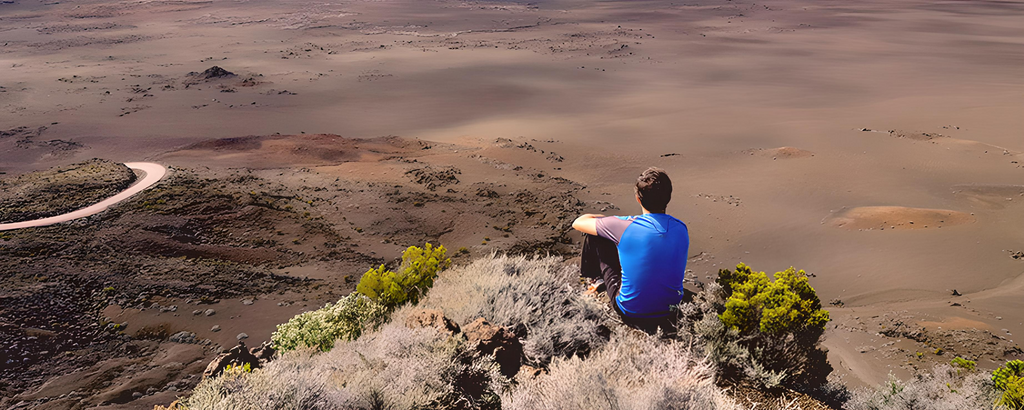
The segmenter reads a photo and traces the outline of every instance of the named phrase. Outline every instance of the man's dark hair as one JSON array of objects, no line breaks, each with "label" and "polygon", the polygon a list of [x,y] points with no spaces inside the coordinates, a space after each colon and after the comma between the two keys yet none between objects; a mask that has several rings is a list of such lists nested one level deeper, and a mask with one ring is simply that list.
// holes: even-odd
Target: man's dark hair
[{"label": "man's dark hair", "polygon": [[671,198],[672,188],[671,181],[665,171],[656,167],[651,167],[644,171],[638,178],[635,188],[635,192],[639,199],[642,206],[651,213],[664,213]]}]

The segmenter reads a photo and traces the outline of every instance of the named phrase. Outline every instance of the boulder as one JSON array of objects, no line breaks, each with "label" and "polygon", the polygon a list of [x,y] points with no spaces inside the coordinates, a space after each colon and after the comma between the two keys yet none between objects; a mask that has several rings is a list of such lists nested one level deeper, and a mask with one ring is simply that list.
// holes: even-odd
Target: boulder
[{"label": "boulder", "polygon": [[449,333],[453,335],[461,332],[460,328],[458,324],[443,315],[443,311],[435,309],[423,309],[408,316],[406,320],[406,326],[410,328],[430,327],[438,329],[440,331]]},{"label": "boulder", "polygon": [[510,330],[505,327],[492,325],[483,318],[479,318],[463,328],[463,332],[471,346],[481,354],[492,355],[501,368],[502,374],[510,378],[515,376],[521,368],[523,353],[523,347],[518,337]]},{"label": "boulder", "polygon": [[276,354],[276,350],[272,346],[270,342],[264,342],[258,347],[254,347],[250,349],[250,353],[260,361],[261,365],[264,365],[268,362],[273,359],[274,355]]},{"label": "boulder", "polygon": [[203,378],[214,377],[220,375],[228,365],[239,366],[244,366],[247,362],[250,366],[250,369],[256,369],[262,366],[260,359],[255,356],[248,350],[243,342],[241,340],[238,345],[230,349],[227,353],[223,353],[217,356],[208,366],[203,374]]}]

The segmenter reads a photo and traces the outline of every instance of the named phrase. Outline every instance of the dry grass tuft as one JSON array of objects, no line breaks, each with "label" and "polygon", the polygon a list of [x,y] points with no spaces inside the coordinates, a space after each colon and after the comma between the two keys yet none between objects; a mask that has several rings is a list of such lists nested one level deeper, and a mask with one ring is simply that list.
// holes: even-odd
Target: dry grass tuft
[{"label": "dry grass tuft", "polygon": [[527,365],[544,366],[554,357],[585,356],[606,343],[610,331],[606,316],[606,308],[593,298],[582,295],[578,286],[578,268],[564,266],[560,258],[552,257],[537,259],[522,257],[495,256],[476,260],[472,264],[446,271],[418,307],[443,310],[446,316],[461,324],[466,324],[479,317],[483,317],[493,324],[512,328],[522,337]]},{"label": "dry grass tuft", "polygon": [[610,343],[587,358],[554,359],[550,367],[550,374],[526,381],[517,388],[504,395],[502,408],[514,410],[575,409],[611,410],[676,409],[740,409],[714,383],[714,370],[709,362],[698,356],[689,347],[677,342],[668,342],[640,332],[629,331],[625,334],[614,337]]}]

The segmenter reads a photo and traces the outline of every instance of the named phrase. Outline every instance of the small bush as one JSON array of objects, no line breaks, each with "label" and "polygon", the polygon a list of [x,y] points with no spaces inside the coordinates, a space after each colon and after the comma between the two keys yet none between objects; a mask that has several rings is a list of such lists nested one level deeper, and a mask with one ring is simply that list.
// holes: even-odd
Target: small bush
[{"label": "small bush", "polygon": [[1020,377],[1016,377],[1007,381],[1002,396],[999,401],[1000,404],[1014,410],[1024,409],[1024,378]]},{"label": "small bush", "polygon": [[963,370],[970,372],[975,370],[976,366],[976,362],[959,357],[955,357],[957,358],[952,359],[950,364],[955,368]]},{"label": "small bush", "polygon": [[1004,365],[992,372],[992,380],[996,387],[1001,390],[1005,390],[1008,383],[1017,378],[1024,376],[1024,361],[1018,360],[1013,360],[1008,362]]},{"label": "small bush", "polygon": [[1008,362],[1003,366],[993,371],[992,378],[995,388],[1002,392],[1002,396],[999,400],[999,404],[1015,410],[1024,409],[1024,361],[1018,360],[1013,360]]},{"label": "small bush", "polygon": [[398,306],[408,302],[416,303],[421,296],[432,286],[438,272],[449,267],[451,260],[446,257],[446,250],[444,246],[433,247],[429,242],[423,248],[411,246],[403,254],[403,262],[398,272],[387,270],[384,265],[366,272],[361,279],[356,290],[376,301],[390,307]]},{"label": "small bush", "polygon": [[356,292],[342,298],[335,304],[328,303],[325,307],[317,310],[303,313],[278,326],[271,339],[275,349],[283,352],[304,347],[325,351],[330,350],[338,339],[351,340],[358,338],[365,330],[375,328],[387,320],[388,308]]},{"label": "small bush", "polygon": [[741,335],[747,335],[758,332],[770,335],[784,335],[788,333],[822,333],[829,318],[828,312],[821,309],[821,304],[814,289],[809,285],[806,273],[792,268],[776,273],[774,281],[769,280],[764,272],[756,272],[741,262],[737,267],[735,272],[725,269],[719,271],[718,282],[729,296],[725,304],[726,310],[719,317],[727,327],[738,330]]},{"label": "small bush", "polygon": [[828,312],[823,310],[815,291],[809,284],[805,273],[791,268],[775,274],[775,281],[770,280],[764,272],[757,272],[740,263],[735,271],[720,269],[718,280],[696,295],[694,302],[680,306],[679,337],[697,342],[718,367],[723,380],[751,385],[758,388],[772,388],[784,386],[808,393],[827,401],[836,400],[841,401],[845,392],[827,390],[827,377],[832,369],[823,350],[819,348],[825,325],[829,321]]}]

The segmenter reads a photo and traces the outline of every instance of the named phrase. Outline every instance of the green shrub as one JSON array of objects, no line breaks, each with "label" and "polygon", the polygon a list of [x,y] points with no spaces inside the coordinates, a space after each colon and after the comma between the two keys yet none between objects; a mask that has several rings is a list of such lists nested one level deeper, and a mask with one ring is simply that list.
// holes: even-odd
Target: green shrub
[{"label": "green shrub", "polygon": [[1014,378],[1018,378],[1024,376],[1024,361],[1018,360],[1013,360],[1008,362],[1003,366],[993,371],[992,380],[996,387],[1001,390],[1005,390],[1009,382]]},{"label": "green shrub", "polygon": [[996,388],[1002,392],[1002,396],[997,404],[999,404],[1015,410],[1024,409],[1024,361],[1018,360],[1013,360],[1008,362],[1003,366],[993,371],[992,380]]},{"label": "green shrub", "polygon": [[1003,394],[998,403],[1011,409],[1017,410],[1024,409],[1024,377],[1018,377],[1011,377],[1005,384],[1005,390],[1003,390]]},{"label": "green shrub", "polygon": [[729,295],[725,305],[726,309],[719,317],[729,328],[737,330],[742,335],[758,332],[771,335],[780,335],[799,332],[822,332],[830,318],[828,312],[821,309],[821,304],[804,271],[796,271],[793,267],[775,274],[775,281],[770,281],[764,272],[756,272],[741,262],[734,272],[727,269],[720,270],[718,282]]},{"label": "green shrub", "polygon": [[330,350],[337,339],[352,340],[357,338],[366,330],[372,330],[387,320],[388,311],[387,307],[361,294],[354,293],[342,298],[335,304],[328,303],[325,307],[317,310],[303,313],[278,326],[271,339],[275,349],[282,352],[304,347],[326,351]]},{"label": "green shrub", "polygon": [[446,258],[446,250],[444,246],[433,247],[429,242],[423,248],[411,246],[403,254],[403,262],[398,272],[387,270],[384,265],[366,272],[361,279],[355,290],[388,307],[398,306],[408,302],[416,303],[423,294],[432,286],[438,272],[450,266],[451,259]]},{"label": "green shrub", "polygon": [[953,367],[962,370],[971,371],[975,370],[976,366],[976,362],[959,357],[955,357],[957,358],[952,359],[950,363]]},{"label": "green shrub", "polygon": [[720,269],[718,280],[706,286],[703,292],[696,294],[693,302],[680,306],[679,338],[693,340],[717,366],[722,381],[750,385],[756,388],[772,388],[783,386],[799,390],[830,402],[842,402],[847,393],[845,389],[827,384],[827,377],[832,369],[823,350],[819,348],[826,324],[829,320],[828,312],[821,309],[821,304],[805,273],[791,268],[775,274],[773,282],[764,272],[758,272],[741,263],[735,270]]}]

